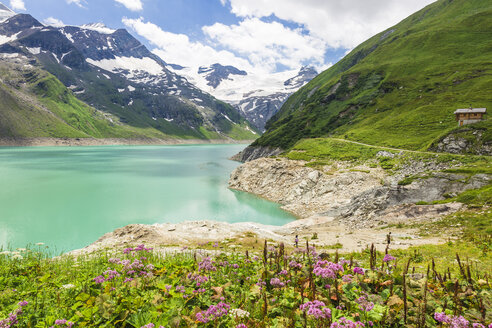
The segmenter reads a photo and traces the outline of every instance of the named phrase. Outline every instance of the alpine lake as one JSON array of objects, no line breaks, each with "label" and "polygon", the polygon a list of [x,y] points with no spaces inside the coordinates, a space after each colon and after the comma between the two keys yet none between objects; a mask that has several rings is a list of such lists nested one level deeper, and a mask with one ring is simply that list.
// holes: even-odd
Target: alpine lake
[{"label": "alpine lake", "polygon": [[230,222],[254,222],[271,225],[283,225],[296,219],[281,209],[279,205],[249,194],[228,189],[228,180],[231,172],[240,164],[227,158],[244,149],[245,145],[182,145],[176,146],[110,146],[88,147],[0,147],[0,248],[12,249],[40,243],[54,254],[85,247],[106,233],[129,224],[179,223],[185,221],[210,220]]}]

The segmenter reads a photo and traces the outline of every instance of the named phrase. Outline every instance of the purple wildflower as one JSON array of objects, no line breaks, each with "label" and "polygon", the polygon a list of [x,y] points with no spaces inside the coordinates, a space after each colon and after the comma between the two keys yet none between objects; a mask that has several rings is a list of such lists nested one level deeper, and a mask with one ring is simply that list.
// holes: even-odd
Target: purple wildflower
[{"label": "purple wildflower", "polygon": [[97,284],[102,284],[105,280],[106,279],[102,276],[98,276],[94,278],[93,281]]},{"label": "purple wildflower", "polygon": [[444,323],[450,323],[450,318],[443,312],[436,312],[434,315],[434,319],[439,322]]},{"label": "purple wildflower", "polygon": [[270,285],[276,288],[280,288],[285,287],[285,283],[284,283],[278,278],[272,278],[270,281]]},{"label": "purple wildflower", "polygon": [[349,274],[347,275],[342,276],[342,281],[348,283],[350,283],[352,281],[353,277],[353,276]]},{"label": "purple wildflower", "polygon": [[386,254],[383,259],[383,262],[388,262],[396,260],[397,259],[393,256],[389,254]]},{"label": "purple wildflower", "polygon": [[205,257],[199,264],[199,270],[202,271],[215,271],[217,270],[215,266],[214,267],[214,263],[209,257]]},{"label": "purple wildflower", "polygon": [[330,328],[361,328],[366,326],[362,323],[363,322],[357,321],[355,322],[344,317],[341,317],[338,322],[335,322],[331,324]]},{"label": "purple wildflower", "polygon": [[226,315],[227,315],[230,309],[230,305],[229,305],[225,303],[221,302],[216,305],[213,305],[209,307],[206,311],[201,311],[196,314],[196,317],[197,321],[204,323],[209,323],[207,322],[213,321]]},{"label": "purple wildflower", "polygon": [[331,311],[323,302],[316,300],[299,305],[301,306],[298,308],[302,311],[305,311],[307,315],[312,316],[317,319],[327,319],[331,317]]},{"label": "purple wildflower", "polygon": [[364,311],[367,312],[371,311],[374,307],[374,303],[367,300],[368,299],[364,296],[362,296],[356,301],[359,305],[359,308]]},{"label": "purple wildflower", "polygon": [[152,323],[150,323],[148,324],[141,327],[142,328],[153,328],[156,326]]},{"label": "purple wildflower", "polygon": [[108,261],[109,263],[118,264],[120,263],[120,259],[118,258],[110,258]]},{"label": "purple wildflower", "polygon": [[353,274],[358,274],[362,275],[366,274],[364,272],[364,269],[359,267],[354,267],[353,272],[355,273]]},{"label": "purple wildflower", "polygon": [[302,264],[297,262],[294,260],[293,260],[289,262],[289,267],[295,270],[299,270],[302,269]]},{"label": "purple wildflower", "polygon": [[337,263],[334,263],[326,261],[318,261],[315,266],[313,272],[316,276],[321,276],[322,278],[326,278],[335,279],[338,271],[343,271],[343,266]]}]

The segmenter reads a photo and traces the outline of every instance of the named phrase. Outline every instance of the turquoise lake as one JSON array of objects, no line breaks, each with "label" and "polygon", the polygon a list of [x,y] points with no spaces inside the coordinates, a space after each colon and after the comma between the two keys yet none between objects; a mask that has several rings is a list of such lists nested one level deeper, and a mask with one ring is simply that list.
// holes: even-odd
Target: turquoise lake
[{"label": "turquoise lake", "polygon": [[83,247],[93,242],[105,233],[132,223],[152,224],[169,222],[174,223],[193,220],[211,220],[231,222],[255,222],[274,225],[283,225],[295,219],[276,204],[246,193],[229,190],[227,184],[230,173],[240,164],[227,158],[243,149],[246,145],[187,145],[183,146],[128,146],[94,147],[50,147],[0,148],[0,246],[12,248],[43,242],[54,252],[67,251]]}]

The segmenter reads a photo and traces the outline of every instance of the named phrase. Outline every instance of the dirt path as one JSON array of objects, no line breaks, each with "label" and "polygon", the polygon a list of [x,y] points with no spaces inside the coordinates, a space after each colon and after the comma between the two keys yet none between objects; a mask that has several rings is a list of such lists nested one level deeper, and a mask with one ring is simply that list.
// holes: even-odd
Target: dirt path
[{"label": "dirt path", "polygon": [[[374,148],[382,149],[387,150],[407,152],[421,154],[438,155],[442,154],[440,153],[424,151],[419,151],[403,149],[381,146],[377,146],[363,143],[344,139],[334,138],[330,138],[330,139],[338,141],[350,143],[364,146]],[[458,154],[454,154],[452,155],[459,156],[465,156],[467,155]]]}]

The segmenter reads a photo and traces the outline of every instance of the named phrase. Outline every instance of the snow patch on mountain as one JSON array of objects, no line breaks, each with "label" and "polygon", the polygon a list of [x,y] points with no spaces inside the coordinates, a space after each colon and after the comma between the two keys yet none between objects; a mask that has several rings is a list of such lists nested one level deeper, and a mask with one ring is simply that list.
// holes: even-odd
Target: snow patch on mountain
[{"label": "snow patch on mountain", "polygon": [[[266,75],[254,74],[229,74],[215,87],[211,86],[208,78],[212,71],[202,67],[197,70],[192,68],[184,68],[176,72],[187,78],[189,82],[201,89],[210,93],[217,98],[227,102],[236,104],[246,97],[253,96],[261,96],[270,95],[274,93],[285,91],[287,88],[283,83],[288,79],[297,74],[297,71],[288,71]],[[173,68],[168,66],[169,69],[173,70]]]},{"label": "snow patch on mountain", "polygon": [[128,57],[116,57],[113,59],[105,59],[98,61],[88,58],[87,62],[102,69],[116,73],[117,73],[121,70],[136,71],[141,71],[146,72],[153,75],[158,75],[163,73],[163,67],[153,59],[146,57],[142,58]]},{"label": "snow patch on mountain", "polygon": [[31,48],[27,47],[27,49],[31,54],[36,55],[40,54],[41,50],[41,47],[37,47]]},{"label": "snow patch on mountain", "polygon": [[[180,74],[186,77],[190,83],[201,89],[206,91],[216,97],[233,105],[252,123],[260,130],[264,130],[265,124],[281,107],[288,97],[315,77],[317,73],[315,69],[311,67],[304,67],[299,70],[293,70],[268,74],[261,74],[249,73],[240,70],[232,66],[224,66],[219,64],[215,64],[208,67],[200,67],[199,69],[187,68],[182,68],[178,70]],[[173,71],[173,67],[168,65],[167,68]]]},{"label": "snow patch on mountain", "polygon": [[1,35],[0,36],[0,45],[3,44],[13,41],[17,40],[18,36],[21,32],[20,32],[11,36]]},{"label": "snow patch on mountain", "polygon": [[96,31],[102,34],[112,34],[117,31],[116,30],[109,28],[102,23],[91,23],[93,24],[89,24],[81,25],[80,28],[90,30]]}]

